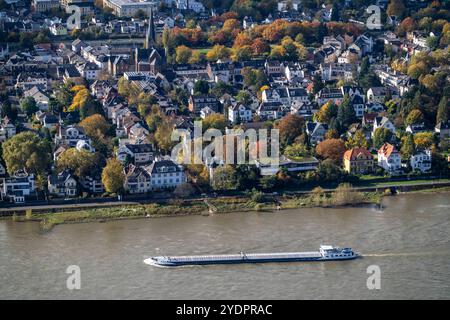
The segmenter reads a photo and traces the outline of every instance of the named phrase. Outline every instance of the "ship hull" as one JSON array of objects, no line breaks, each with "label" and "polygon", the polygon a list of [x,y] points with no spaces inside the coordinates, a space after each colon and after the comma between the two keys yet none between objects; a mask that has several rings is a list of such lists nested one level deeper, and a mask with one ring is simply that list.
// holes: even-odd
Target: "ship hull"
[{"label": "ship hull", "polygon": [[358,257],[357,255],[349,257],[336,257],[332,258],[328,257],[312,257],[290,258],[271,258],[249,259],[220,260],[209,260],[187,261],[158,261],[150,258],[145,261],[148,264],[167,267],[172,267],[190,265],[206,265],[229,264],[269,263],[301,262],[324,261],[351,260],[352,260]]}]

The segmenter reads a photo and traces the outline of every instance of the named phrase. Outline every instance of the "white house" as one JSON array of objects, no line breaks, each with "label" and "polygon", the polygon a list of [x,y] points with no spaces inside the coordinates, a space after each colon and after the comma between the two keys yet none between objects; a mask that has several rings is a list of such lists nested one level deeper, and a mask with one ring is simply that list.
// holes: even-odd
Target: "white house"
[{"label": "white house", "polygon": [[207,107],[202,108],[200,111],[200,116],[203,120],[204,119],[208,116],[213,114],[216,113],[214,110],[207,106]]},{"label": "white house", "polygon": [[170,189],[175,188],[180,185],[187,182],[187,179],[182,166],[177,164],[171,160],[163,159],[156,159],[147,169],[150,174],[151,178],[152,190]]},{"label": "white house", "polygon": [[16,127],[12,122],[6,115],[2,120],[0,124],[0,142],[5,140],[15,135],[16,133]]},{"label": "white house", "polygon": [[431,170],[432,158],[431,150],[430,149],[426,149],[426,150],[417,151],[415,154],[411,155],[410,160],[410,164],[413,171],[419,171],[423,173],[427,172]]},{"label": "white house", "polygon": [[119,147],[117,153],[117,159],[123,163],[129,158],[134,159],[134,163],[135,165],[151,163],[154,159],[154,152],[153,148],[151,144],[124,144]]},{"label": "white house", "polygon": [[232,123],[251,122],[253,118],[253,114],[252,110],[248,107],[240,103],[239,103],[231,105],[228,109],[228,118]]},{"label": "white house", "polygon": [[30,89],[24,92],[24,97],[30,97],[34,98],[35,101],[37,106],[41,111],[45,111],[48,110],[49,104],[49,97],[41,91],[38,87],[35,86]]},{"label": "white house", "polygon": [[1,192],[3,197],[7,197],[16,203],[21,203],[25,202],[25,197],[31,195],[36,190],[35,185],[35,178],[34,174],[29,174],[24,170],[18,170],[11,176],[7,178],[3,178],[2,188]]},{"label": "white house", "polygon": [[306,125],[306,132],[309,137],[311,145],[315,145],[324,140],[325,135],[328,130],[328,125],[324,123],[316,122],[307,122]]},{"label": "white house", "polygon": [[54,23],[56,24],[52,24],[49,29],[52,34],[56,36],[63,36],[68,34],[68,32],[67,28],[64,24],[58,23]]},{"label": "white house", "polygon": [[60,126],[58,131],[55,137],[55,142],[57,145],[60,144],[65,144],[71,147],[75,147],[77,144],[79,140],[87,140],[88,138],[86,134],[85,133],[84,128],[78,125],[70,125],[66,127]]},{"label": "white house", "polygon": [[392,174],[394,173],[398,173],[398,172],[401,168],[401,158],[400,154],[394,146],[388,143],[385,143],[378,151],[378,165],[387,171]]},{"label": "white house", "polygon": [[78,140],[76,145],[75,148],[79,151],[80,151],[84,150],[88,152],[93,153],[95,152],[95,148],[91,145],[90,141],[86,140]]},{"label": "white house", "polygon": [[53,174],[48,176],[48,189],[50,194],[55,196],[64,197],[71,197],[76,196],[77,192],[77,182],[72,175],[66,170],[65,170],[58,174]]},{"label": "white house", "polygon": [[127,191],[134,194],[139,193],[145,193],[156,190],[173,189],[182,184],[186,183],[187,179],[182,166],[177,164],[169,159],[155,159],[150,165],[142,166],[129,165],[125,172],[126,177],[124,186]]},{"label": "white house", "polygon": [[374,121],[372,136],[373,136],[376,130],[376,129],[381,128],[379,127],[385,128],[392,132],[394,135],[396,131],[395,127],[390,120],[386,117],[376,117]]}]

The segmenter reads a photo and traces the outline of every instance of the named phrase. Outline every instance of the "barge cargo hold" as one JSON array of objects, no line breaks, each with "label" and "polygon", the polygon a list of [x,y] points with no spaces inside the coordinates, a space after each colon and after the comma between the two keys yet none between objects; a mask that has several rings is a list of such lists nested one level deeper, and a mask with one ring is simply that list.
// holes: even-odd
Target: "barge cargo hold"
[{"label": "barge cargo hold", "polygon": [[162,256],[152,257],[144,260],[144,263],[156,266],[164,266],[168,267],[172,266],[193,265],[227,264],[252,263],[285,262],[314,261],[347,260],[354,259],[360,256],[350,248],[341,248],[321,245],[319,251],[307,252],[266,253],[252,253],[246,254],[242,252],[238,254],[212,255],[182,256]]}]

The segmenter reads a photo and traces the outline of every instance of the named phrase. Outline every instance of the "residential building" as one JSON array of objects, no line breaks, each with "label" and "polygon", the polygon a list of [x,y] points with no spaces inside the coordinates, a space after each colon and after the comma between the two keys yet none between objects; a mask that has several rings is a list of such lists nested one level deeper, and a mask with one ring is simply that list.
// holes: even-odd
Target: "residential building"
[{"label": "residential building", "polygon": [[365,148],[354,148],[347,150],[344,154],[343,158],[344,166],[344,170],[349,173],[356,174],[364,174],[369,173],[373,171],[373,157],[371,153]]},{"label": "residential building", "polygon": [[2,120],[0,124],[0,142],[12,137],[13,136],[16,134],[16,127],[10,119],[6,116],[5,116]]},{"label": "residential building", "polygon": [[55,9],[60,7],[60,1],[58,0],[32,0],[32,5],[33,9],[37,12],[46,12],[52,10],[50,9]]},{"label": "residential building", "polygon": [[37,87],[35,86],[30,89],[24,92],[24,97],[32,97],[35,101],[37,106],[41,111],[45,111],[48,110],[49,102],[49,97]]},{"label": "residential building", "polygon": [[394,134],[395,134],[396,130],[395,126],[392,123],[387,117],[375,117],[375,119],[373,124],[372,137],[377,129],[381,127],[384,128],[385,128],[392,132]]},{"label": "residential building", "polygon": [[243,104],[239,103],[235,103],[228,107],[228,118],[233,124],[252,121],[253,117],[253,113],[251,109]]},{"label": "residential building", "polygon": [[391,174],[394,174],[399,172],[401,168],[401,157],[395,146],[386,142],[378,151],[378,165]]},{"label": "residential building", "polygon": [[84,128],[78,125],[73,125],[65,126],[67,127],[61,125],[60,127],[59,125],[58,131],[55,137],[55,144],[58,145],[62,144],[67,145],[70,147],[75,147],[80,140],[89,140],[89,139],[85,133],[85,132]]},{"label": "residential building", "polygon": [[289,110],[288,108],[284,106],[281,102],[277,101],[270,101],[268,102],[262,102],[259,106],[256,112],[257,115],[263,120],[275,120],[283,117]]},{"label": "residential building", "polygon": [[9,198],[13,202],[17,203],[21,203],[25,202],[25,197],[32,195],[36,191],[35,182],[35,178],[34,174],[29,174],[24,170],[18,170],[11,176],[3,179],[2,188],[1,192],[3,198]]},{"label": "residential building", "polygon": [[135,15],[139,10],[149,13],[151,9],[157,9],[159,4],[158,1],[149,1],[127,0],[103,0],[103,6],[112,9],[113,14],[119,17],[131,17]]},{"label": "residential building", "polygon": [[73,176],[67,169],[57,174],[55,173],[48,176],[48,190],[51,195],[59,197],[73,197],[77,195],[77,182]]},{"label": "residential building", "polygon": [[446,121],[448,122],[442,122],[438,123],[435,127],[435,133],[439,134],[439,137],[441,140],[450,138],[450,121]]},{"label": "residential building", "polygon": [[191,95],[189,99],[189,110],[197,115],[200,115],[200,112],[203,108],[208,107],[215,112],[219,112],[220,110],[220,103],[217,99],[217,98],[213,96],[201,95],[196,95],[198,96]]},{"label": "residential building", "polygon": [[124,163],[129,159],[132,159],[135,165],[139,165],[151,163],[154,159],[155,154],[152,144],[124,144],[119,147],[117,152],[117,156],[118,160]]},{"label": "residential building", "polygon": [[326,123],[314,122],[307,122],[306,125],[306,132],[309,138],[312,145],[315,145],[324,140],[325,135],[328,130],[328,126]]},{"label": "residential building", "polygon": [[423,173],[429,172],[431,170],[432,160],[432,154],[430,149],[425,149],[427,150],[419,150],[414,153],[410,158],[410,164],[413,171],[419,171]]}]

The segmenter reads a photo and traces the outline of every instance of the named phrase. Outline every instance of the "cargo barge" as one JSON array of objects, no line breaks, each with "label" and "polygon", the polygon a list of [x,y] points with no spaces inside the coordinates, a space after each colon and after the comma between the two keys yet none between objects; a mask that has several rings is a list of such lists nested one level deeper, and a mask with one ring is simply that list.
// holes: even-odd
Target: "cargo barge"
[{"label": "cargo barge", "polygon": [[149,258],[144,260],[144,263],[151,265],[168,267],[188,265],[200,265],[223,264],[257,263],[282,262],[318,261],[347,260],[354,259],[361,256],[350,248],[342,248],[325,245],[321,245],[318,251],[306,252],[265,253],[247,253],[216,255],[177,256],[158,256]]}]

